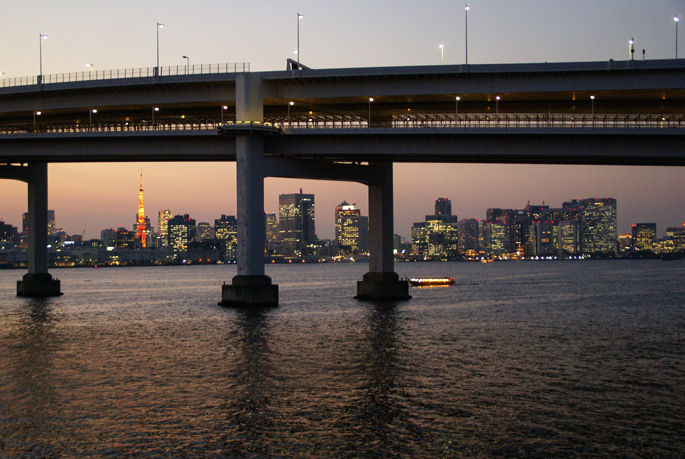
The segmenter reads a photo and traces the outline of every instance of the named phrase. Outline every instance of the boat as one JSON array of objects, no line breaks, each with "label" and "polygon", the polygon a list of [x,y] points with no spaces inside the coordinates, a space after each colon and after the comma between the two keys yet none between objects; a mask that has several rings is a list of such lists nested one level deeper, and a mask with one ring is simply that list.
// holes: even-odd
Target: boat
[{"label": "boat", "polygon": [[407,278],[406,280],[413,286],[445,286],[452,285],[456,282],[450,277],[440,277],[436,278]]}]

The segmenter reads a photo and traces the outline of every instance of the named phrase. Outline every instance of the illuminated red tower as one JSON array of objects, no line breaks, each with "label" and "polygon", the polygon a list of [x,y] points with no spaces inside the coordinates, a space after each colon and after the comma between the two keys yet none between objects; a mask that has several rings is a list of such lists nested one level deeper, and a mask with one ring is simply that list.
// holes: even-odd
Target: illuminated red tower
[{"label": "illuminated red tower", "polygon": [[140,183],[139,198],[139,206],[137,224],[137,228],[136,239],[139,239],[141,242],[141,247],[146,249],[146,225],[144,209],[144,204],[142,178],[142,171],[141,173]]}]

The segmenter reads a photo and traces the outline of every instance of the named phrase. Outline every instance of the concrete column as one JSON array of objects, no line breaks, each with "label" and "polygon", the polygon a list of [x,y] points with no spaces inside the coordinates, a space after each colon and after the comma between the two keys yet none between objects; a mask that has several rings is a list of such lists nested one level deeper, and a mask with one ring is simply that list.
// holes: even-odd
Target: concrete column
[{"label": "concrete column", "polygon": [[399,280],[399,276],[394,271],[393,242],[393,163],[379,163],[374,165],[378,170],[378,174],[375,178],[375,183],[369,185],[369,231],[370,271],[364,275],[363,280],[358,282],[356,299],[381,300],[405,300],[411,298],[408,293],[408,282]]},{"label": "concrete column", "polygon": [[[264,196],[265,163],[264,158],[264,143],[260,133],[237,135],[236,142],[238,210],[237,214],[238,228],[238,273],[232,280],[232,285],[223,284],[221,305],[242,307],[249,306],[274,306],[278,304],[278,286],[271,283],[271,279],[265,275],[264,264],[265,231]],[[263,83],[257,75],[241,74],[236,78],[236,107],[237,121],[263,121]]]},{"label": "concrete column", "polygon": [[48,271],[48,205],[47,163],[33,163],[28,165],[28,253],[28,273],[23,276],[23,280],[17,282],[17,295],[38,297],[43,296],[52,296],[61,295],[60,288],[60,281],[52,278]]}]

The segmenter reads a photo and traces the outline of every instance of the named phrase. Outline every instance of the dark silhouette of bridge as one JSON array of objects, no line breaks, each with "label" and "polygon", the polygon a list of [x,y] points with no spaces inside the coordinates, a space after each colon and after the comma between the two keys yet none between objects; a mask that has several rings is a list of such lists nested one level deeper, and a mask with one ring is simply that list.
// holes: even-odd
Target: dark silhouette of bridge
[{"label": "dark silhouette of bridge", "polygon": [[59,295],[60,284],[49,276],[47,262],[47,236],[42,216],[47,215],[47,164],[51,162],[166,161],[237,161],[238,198],[238,273],[230,285],[223,285],[223,304],[277,304],[277,288],[264,273],[263,181],[266,176],[353,181],[369,186],[370,270],[358,284],[357,297],[377,300],[409,298],[407,283],[399,280],[393,269],[393,162],[473,162],[554,164],[685,165],[685,77],[685,60],[504,65],[483,65],[313,70],[302,66],[284,71],[254,73],[228,65],[211,73],[172,71],[130,76],[112,71],[99,78],[45,76],[40,82],[16,84],[0,89],[0,177],[22,180],[29,184],[29,271],[18,284],[18,295]]}]

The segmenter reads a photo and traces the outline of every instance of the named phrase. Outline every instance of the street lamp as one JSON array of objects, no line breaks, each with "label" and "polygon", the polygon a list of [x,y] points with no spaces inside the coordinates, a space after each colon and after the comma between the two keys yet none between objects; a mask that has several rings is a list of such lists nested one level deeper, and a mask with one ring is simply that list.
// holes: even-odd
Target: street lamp
[{"label": "street lamp", "polygon": [[159,109],[158,107],[154,107],[152,110],[152,123],[154,127],[155,119],[155,112],[159,111]]},{"label": "street lamp", "polygon": [[42,82],[42,74],[43,76],[42,67],[42,40],[46,39],[49,37],[48,36],[43,34],[39,34],[39,43],[40,63],[40,73],[39,75],[41,84]]},{"label": "street lamp", "polygon": [[92,114],[93,114],[97,113],[97,109],[93,109],[89,111],[89,125],[92,125]]},{"label": "street lamp", "polygon": [[291,100],[288,105],[288,124],[290,124],[290,109],[294,104],[293,100],[292,102]]},{"label": "street lamp", "polygon": [[1,74],[3,78],[3,88],[5,85],[5,74],[6,76],[5,72],[0,72],[0,76]]},{"label": "street lamp", "polygon": [[444,45],[442,43],[438,45],[441,51],[441,65],[445,64],[444,63]]},{"label": "street lamp", "polygon": [[496,96],[496,114],[498,114],[498,103],[500,99],[500,96]]},{"label": "street lamp", "polygon": [[674,18],[675,23],[676,27],[675,40],[675,57],[677,60],[678,56],[678,27],[679,17],[677,14]]},{"label": "street lamp", "polygon": [[162,24],[157,22],[157,63],[156,72],[159,76],[159,30],[160,28],[164,28],[164,24]]},{"label": "street lamp", "polygon": [[369,100],[369,106],[368,127],[372,126],[371,125],[371,104],[374,100],[373,97],[370,97]]},{"label": "street lamp", "polygon": [[186,74],[190,73],[189,72],[189,67],[190,69],[189,62],[189,57],[187,56],[183,56],[181,57],[187,60],[186,69]]},{"label": "street lamp", "polygon": [[465,6],[465,49],[466,57],[465,62],[468,66],[468,11],[471,9],[467,3]]},{"label": "street lamp", "polygon": [[92,79],[92,74],[94,66],[92,63],[86,63],[85,65],[86,67],[90,67],[91,68],[90,73],[90,79]]},{"label": "street lamp", "polygon": [[594,104],[595,96],[593,95],[590,96],[591,102],[591,113],[594,119]]},{"label": "street lamp", "polygon": [[36,116],[40,116],[41,115],[41,111],[34,111],[33,114],[33,128],[34,132],[36,128]]},{"label": "street lamp", "polygon": [[224,109],[225,111],[228,107],[225,105],[224,104],[221,108],[221,123],[225,122],[224,121]]},{"label": "street lamp", "polygon": [[633,60],[634,58],[634,47],[633,49],[634,42],[634,38],[631,38],[628,43],[629,43],[629,54],[630,60]]},{"label": "street lamp", "polygon": [[455,110],[455,115],[459,116],[458,115],[458,104],[460,100],[460,96],[456,96],[455,101],[456,105]]},{"label": "street lamp", "polygon": [[298,12],[297,15],[297,48],[295,52],[297,55],[298,64],[300,61],[300,21],[304,16]]}]

